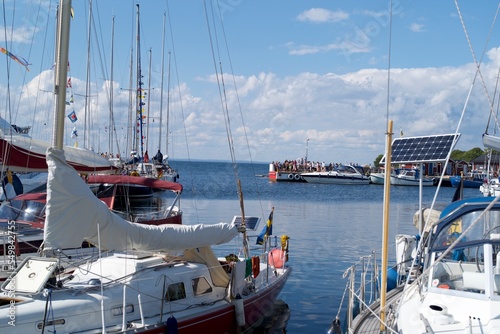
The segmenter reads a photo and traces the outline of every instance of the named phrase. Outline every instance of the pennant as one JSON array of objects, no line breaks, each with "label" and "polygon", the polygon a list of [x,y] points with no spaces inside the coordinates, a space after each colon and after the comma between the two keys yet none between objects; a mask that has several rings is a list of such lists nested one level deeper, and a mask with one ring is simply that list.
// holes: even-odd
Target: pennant
[{"label": "pennant", "polygon": [[72,88],[71,79],[71,77],[69,77],[67,81],[67,88]]},{"label": "pennant", "polygon": [[256,244],[261,245],[263,244],[265,239],[267,239],[268,236],[272,235],[272,231],[273,217],[274,207],[273,207],[266,224],[257,238]]},{"label": "pennant", "polygon": [[72,123],[76,122],[78,120],[76,115],[75,111],[73,111],[67,116],[71,121]]},{"label": "pennant", "polygon": [[78,137],[76,126],[75,126],[72,131],[71,134],[71,138],[74,139]]},{"label": "pennant", "polygon": [[12,59],[25,67],[28,72],[29,70],[28,66],[30,65],[24,58],[16,56],[7,50],[1,47],[0,48],[0,52],[1,52],[8,56]]}]

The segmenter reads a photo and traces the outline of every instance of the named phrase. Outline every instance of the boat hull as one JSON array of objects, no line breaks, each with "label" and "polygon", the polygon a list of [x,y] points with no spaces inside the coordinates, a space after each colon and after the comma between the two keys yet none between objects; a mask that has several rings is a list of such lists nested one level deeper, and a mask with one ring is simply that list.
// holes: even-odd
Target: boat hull
[{"label": "boat hull", "polygon": [[[236,319],[236,313],[234,304],[230,304],[219,308],[211,312],[197,317],[186,319],[177,319],[178,334],[195,334],[207,332],[207,328],[212,333],[234,333],[238,332],[238,325]],[[258,327],[262,323],[266,316],[272,315],[274,308],[274,304],[291,272],[291,268],[288,268],[286,273],[277,281],[272,285],[261,293],[252,296],[244,300],[245,327],[243,326],[244,331],[250,328]],[[167,332],[167,322],[161,324],[149,326],[141,329],[130,329],[125,333],[139,333],[158,334]]]},{"label": "boat hull", "polygon": [[[464,179],[463,182],[463,187],[466,188],[478,188],[484,183],[484,179],[472,180]],[[460,186],[461,181],[461,177],[459,176],[452,176],[451,175],[450,180],[452,187],[456,187]]]},{"label": "boat hull", "polygon": [[[391,185],[406,186],[419,186],[420,184],[420,180],[416,179],[408,179],[391,176]],[[431,179],[425,179],[427,180],[422,180],[422,186],[434,186],[434,181]]]},{"label": "boat hull", "polygon": [[370,176],[370,183],[375,184],[384,184],[385,176],[385,174],[381,173],[371,173]]},{"label": "boat hull", "polygon": [[269,180],[273,181],[282,182],[307,182],[302,178],[300,173],[286,172],[282,172],[270,171],[269,174]]},{"label": "boat hull", "polygon": [[355,176],[337,175],[326,172],[324,173],[314,173],[302,174],[302,178],[306,180],[308,183],[327,184],[333,184],[352,185],[357,184],[362,185],[366,185],[370,184],[370,178],[363,176]]}]

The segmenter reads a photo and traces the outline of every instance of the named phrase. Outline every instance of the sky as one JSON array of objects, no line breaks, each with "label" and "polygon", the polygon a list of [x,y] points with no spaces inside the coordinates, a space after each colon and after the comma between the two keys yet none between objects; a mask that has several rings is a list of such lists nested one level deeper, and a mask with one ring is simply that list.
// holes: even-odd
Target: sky
[{"label": "sky", "polygon": [[[90,1],[73,1],[74,17],[71,23],[69,54],[71,86],[67,88],[67,115],[74,111],[78,119],[74,124],[67,117],[65,127],[65,143],[126,156],[135,148],[153,155],[159,148],[173,160],[231,160],[231,151],[238,161],[270,162],[304,158],[313,161],[372,164],[377,156],[384,153],[388,120],[392,120],[394,137],[462,133],[456,149],[467,150],[482,146],[482,133],[496,134],[495,118],[490,118],[490,110],[496,111],[495,93],[500,62],[500,34],[495,19],[499,4],[489,0],[393,1],[262,0],[173,0],[157,1],[93,0],[90,16]],[[54,41],[58,0],[5,0],[2,10],[1,46],[30,64],[26,67],[7,56],[0,57],[0,116],[18,126],[31,126],[31,137],[49,141],[52,134]],[[135,98],[138,53],[140,58],[144,95],[143,144],[133,145],[136,103]],[[140,5],[138,34],[136,4]],[[72,129],[77,129],[77,138],[71,138]]]}]

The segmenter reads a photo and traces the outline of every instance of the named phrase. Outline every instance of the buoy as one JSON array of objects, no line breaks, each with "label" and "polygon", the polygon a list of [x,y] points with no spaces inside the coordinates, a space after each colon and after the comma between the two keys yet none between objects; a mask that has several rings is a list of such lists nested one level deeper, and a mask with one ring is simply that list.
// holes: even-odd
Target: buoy
[{"label": "buoy", "polygon": [[294,180],[300,180],[301,178],[300,174],[295,174],[294,178],[296,179]]},{"label": "buoy", "polygon": [[245,325],[245,321],[244,306],[243,300],[239,293],[237,295],[234,300],[235,310],[236,318],[238,326],[240,326],[240,327]]},{"label": "buoy", "polygon": [[173,316],[172,316],[167,319],[167,328],[166,333],[169,334],[178,334],[178,326],[176,318]]},{"label": "buoy", "polygon": [[288,179],[293,180],[294,177],[293,174],[288,174]]}]

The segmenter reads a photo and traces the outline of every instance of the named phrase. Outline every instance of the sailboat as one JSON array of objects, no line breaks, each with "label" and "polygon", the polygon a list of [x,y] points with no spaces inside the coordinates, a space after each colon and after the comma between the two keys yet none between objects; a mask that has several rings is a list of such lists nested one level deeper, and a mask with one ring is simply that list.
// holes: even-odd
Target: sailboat
[{"label": "sailboat", "polygon": [[[396,265],[390,269],[387,264],[387,227],[387,223],[384,219],[382,263],[382,280],[378,280],[378,269],[372,266],[374,280],[370,283],[364,280],[369,274],[364,265],[361,271],[362,282],[356,286],[355,264],[347,270],[348,282],[345,289],[349,292],[346,321],[344,325],[337,315],[328,333],[346,332],[351,333],[400,333],[404,334],[423,333],[500,333],[500,206],[499,197],[474,197],[465,199],[453,199],[451,203],[439,211],[435,210],[432,204],[430,209],[419,208],[414,217],[414,222],[418,229],[418,236],[396,235]],[[427,148],[428,153],[441,152],[448,152],[444,162],[445,167],[459,136],[458,131],[451,139],[450,145],[439,145],[436,151],[434,146],[413,143],[415,147]],[[494,140],[488,136],[483,136],[485,145],[494,145]],[[367,290],[371,285],[374,298],[369,302]],[[388,202],[384,197],[384,215],[388,215]],[[480,63],[476,63],[476,76],[480,71]],[[407,151],[402,148],[400,156],[407,155]],[[394,279],[390,285],[389,272]],[[440,189],[441,179],[436,190]]]},{"label": "sailboat", "polygon": [[[247,228],[248,217],[242,216],[231,223],[148,226],[129,222],[111,213],[106,204],[96,198],[85,182],[66,160],[61,138],[65,90],[55,89],[56,101],[53,145],[47,150],[46,159],[48,167],[47,208],[41,257],[28,257],[17,267],[3,284],[0,296],[0,332],[19,333],[37,333],[47,331],[62,333],[82,332],[157,333],[161,332],[198,333],[209,330],[214,333],[232,333],[255,326],[270,309],[291,273],[291,268],[286,265],[288,253],[288,237],[283,236],[277,248],[252,258],[248,251]],[[56,88],[66,81],[67,54],[71,11],[71,0],[61,0],[59,8]],[[65,264],[64,249],[77,246],[84,240],[103,250],[114,251],[112,255],[79,266],[70,274],[62,274],[61,267]],[[244,259],[233,256],[222,259],[215,256],[211,246],[229,242],[240,235],[244,245]]]}]

